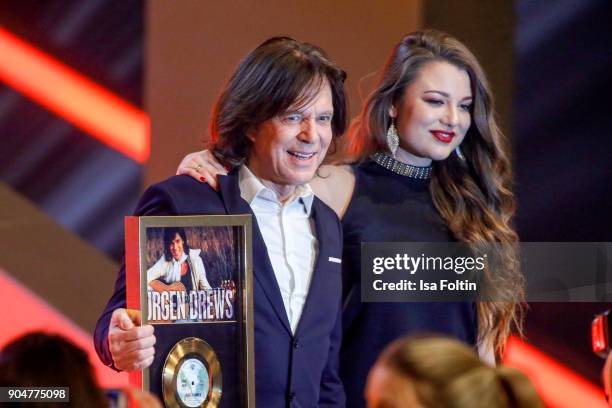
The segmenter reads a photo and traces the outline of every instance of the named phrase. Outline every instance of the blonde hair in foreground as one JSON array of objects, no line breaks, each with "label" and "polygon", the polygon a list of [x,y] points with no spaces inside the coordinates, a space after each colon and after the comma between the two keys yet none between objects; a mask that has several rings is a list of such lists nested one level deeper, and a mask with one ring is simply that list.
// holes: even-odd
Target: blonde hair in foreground
[{"label": "blonde hair in foreground", "polygon": [[498,127],[494,116],[493,97],[483,70],[474,55],[460,42],[452,36],[437,30],[426,30],[408,34],[394,49],[381,74],[379,82],[368,97],[360,114],[351,125],[348,151],[348,155],[363,161],[377,151],[388,151],[385,135],[390,124],[389,107],[401,102],[405,90],[417,77],[422,67],[429,62],[444,61],[466,71],[470,79],[473,96],[472,123],[461,146],[465,160],[461,160],[453,153],[445,160],[434,162],[430,190],[436,208],[456,239],[469,244],[475,253],[488,252],[489,261],[480,285],[486,290],[478,304],[478,342],[488,347],[493,347],[498,358],[503,354],[506,341],[513,329],[522,332],[522,305],[524,298],[524,281],[519,269],[516,245],[518,237],[511,223],[515,208],[511,170],[503,135]]},{"label": "blonde hair in foreground", "polygon": [[527,377],[515,369],[503,366],[491,367],[483,363],[473,350],[457,340],[441,337],[402,338],[390,345],[379,358],[375,366],[383,365],[412,383],[418,400],[424,408],[537,408],[544,406],[535,389]]}]

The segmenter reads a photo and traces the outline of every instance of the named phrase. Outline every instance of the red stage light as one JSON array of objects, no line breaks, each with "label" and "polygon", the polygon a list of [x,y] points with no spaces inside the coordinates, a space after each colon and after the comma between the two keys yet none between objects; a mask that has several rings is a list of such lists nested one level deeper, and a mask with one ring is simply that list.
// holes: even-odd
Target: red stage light
[{"label": "red stage light", "polygon": [[560,363],[528,344],[513,336],[509,340],[503,363],[518,369],[529,377],[546,405],[551,407],[564,408],[586,407],[593,408],[605,408],[607,404],[602,390]]},{"label": "red stage light", "polygon": [[[99,383],[104,387],[115,388],[121,388],[128,385],[128,375],[124,373],[118,373],[101,363],[94,349],[92,336],[76,325],[72,321],[21,284],[0,268],[0,348],[20,336],[32,331],[42,331],[65,336],[88,353],[89,359],[93,366]],[[18,308],[19,313],[15,313]]]},{"label": "red stage light", "polygon": [[147,114],[75,71],[38,50],[0,27],[0,80],[59,115],[114,149],[141,163],[147,160],[150,152],[149,121]]},{"label": "red stage light", "polygon": [[593,321],[591,326],[592,334],[592,348],[595,353],[599,353],[603,351],[608,347],[607,342],[607,327],[606,323],[607,323],[605,315],[598,315]]}]

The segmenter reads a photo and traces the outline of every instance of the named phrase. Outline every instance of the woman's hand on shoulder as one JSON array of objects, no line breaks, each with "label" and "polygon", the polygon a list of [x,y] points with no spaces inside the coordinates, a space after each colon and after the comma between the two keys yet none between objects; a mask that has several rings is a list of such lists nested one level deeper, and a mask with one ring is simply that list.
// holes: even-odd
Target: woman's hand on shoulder
[{"label": "woman's hand on shoulder", "polygon": [[208,183],[213,189],[218,190],[218,186],[217,175],[227,175],[228,171],[223,166],[208,149],[203,151],[195,152],[189,154],[183,158],[177,169],[177,175],[187,175],[201,182]]}]

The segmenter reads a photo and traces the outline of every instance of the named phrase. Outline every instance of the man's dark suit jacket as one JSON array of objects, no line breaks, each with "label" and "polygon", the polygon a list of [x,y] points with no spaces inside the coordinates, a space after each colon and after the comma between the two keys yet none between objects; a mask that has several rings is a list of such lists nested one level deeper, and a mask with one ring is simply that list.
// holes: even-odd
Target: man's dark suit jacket
[{"label": "man's dark suit jacket", "polygon": [[[345,406],[345,396],[338,374],[338,355],[341,338],[341,264],[329,261],[330,257],[341,258],[342,250],[341,226],[335,213],[315,196],[311,214],[315,221],[319,251],[306,302],[295,335],[291,331],[279,288],[255,216],[253,216],[253,284],[256,398],[256,405],[263,408],[288,407]],[[151,215],[253,214],[249,205],[239,196],[238,173],[235,169],[229,176],[219,176],[220,192],[216,192],[206,184],[185,176],[176,176],[151,187],[146,191],[140,201],[135,214],[140,216]],[[97,352],[103,363],[113,366],[107,339],[109,322],[114,308],[126,308],[125,265],[120,269],[115,285],[115,290],[96,326],[94,340]]]}]

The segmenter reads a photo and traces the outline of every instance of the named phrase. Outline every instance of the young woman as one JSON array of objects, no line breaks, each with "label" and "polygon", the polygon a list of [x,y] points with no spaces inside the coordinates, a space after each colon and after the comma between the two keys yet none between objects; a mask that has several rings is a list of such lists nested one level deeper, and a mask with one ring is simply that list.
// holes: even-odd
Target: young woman
[{"label": "young woman", "polygon": [[[349,152],[356,162],[352,165],[323,166],[311,184],[317,196],[333,208],[342,220],[344,239],[343,267],[344,279],[343,338],[340,367],[349,407],[364,406],[363,393],[367,374],[381,351],[394,340],[411,333],[434,332],[452,336],[469,344],[478,345],[482,355],[492,360],[493,351],[499,357],[513,325],[520,329],[520,303],[523,285],[514,248],[517,236],[510,222],[514,211],[514,200],[511,188],[511,171],[501,133],[495,121],[492,95],[483,71],[473,54],[455,38],[436,30],[426,30],[409,34],[394,48],[377,85],[369,96],[349,132]],[[360,298],[360,246],[362,242],[410,242],[465,242],[475,250],[488,249],[496,261],[486,272],[483,279],[491,290],[487,299],[515,299],[506,302],[451,303],[361,303]],[[224,160],[205,151],[191,154],[184,159],[177,171],[216,185],[215,174],[226,172],[216,160]]]}]

